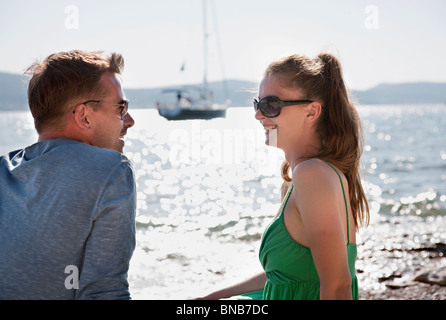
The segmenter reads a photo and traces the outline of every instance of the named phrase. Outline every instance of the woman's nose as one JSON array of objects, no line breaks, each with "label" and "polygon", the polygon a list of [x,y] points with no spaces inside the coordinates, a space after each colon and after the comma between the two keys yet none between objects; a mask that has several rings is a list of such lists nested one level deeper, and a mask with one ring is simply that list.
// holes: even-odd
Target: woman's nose
[{"label": "woman's nose", "polygon": [[255,115],[255,119],[260,121],[261,120],[265,118],[259,109],[256,109]]}]

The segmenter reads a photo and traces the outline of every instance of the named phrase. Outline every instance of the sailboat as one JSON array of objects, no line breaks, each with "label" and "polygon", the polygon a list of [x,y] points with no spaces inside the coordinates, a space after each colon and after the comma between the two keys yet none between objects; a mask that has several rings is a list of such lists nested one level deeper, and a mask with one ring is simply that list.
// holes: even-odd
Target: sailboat
[{"label": "sailboat", "polygon": [[166,89],[161,92],[161,99],[156,104],[159,115],[169,120],[205,119],[220,118],[226,116],[226,111],[230,102],[228,99],[222,104],[215,103],[213,92],[209,90],[207,78],[207,66],[208,62],[207,45],[207,13],[206,0],[203,0],[203,31],[204,67],[203,82],[202,86],[194,87],[190,86]]}]

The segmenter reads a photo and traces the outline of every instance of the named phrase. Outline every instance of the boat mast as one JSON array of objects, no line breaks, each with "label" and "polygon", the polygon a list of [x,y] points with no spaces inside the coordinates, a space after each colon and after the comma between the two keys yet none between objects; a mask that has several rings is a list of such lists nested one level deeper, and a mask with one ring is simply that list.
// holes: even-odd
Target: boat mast
[{"label": "boat mast", "polygon": [[204,59],[203,89],[203,93],[205,98],[207,99],[208,93],[207,72],[208,59],[207,36],[208,38],[207,29],[207,0],[202,0],[203,6],[203,49]]}]

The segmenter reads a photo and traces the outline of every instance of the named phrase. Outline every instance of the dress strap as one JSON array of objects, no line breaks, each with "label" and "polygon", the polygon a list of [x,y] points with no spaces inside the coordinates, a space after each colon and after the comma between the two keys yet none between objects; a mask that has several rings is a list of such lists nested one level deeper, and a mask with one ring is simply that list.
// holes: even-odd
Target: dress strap
[{"label": "dress strap", "polygon": [[326,163],[336,172],[340,180],[343,193],[346,210],[347,222],[347,232],[348,244],[350,244],[350,240],[349,233],[350,233],[349,226],[349,220],[348,207],[347,200],[344,187],[343,184],[342,178],[338,171],[336,170],[334,166],[329,163],[325,161],[324,162]]},{"label": "dress strap", "polygon": [[281,213],[279,214],[283,214],[284,209],[287,203],[292,191],[294,187],[294,186],[292,183],[291,186],[290,186],[284,199],[282,204]]}]

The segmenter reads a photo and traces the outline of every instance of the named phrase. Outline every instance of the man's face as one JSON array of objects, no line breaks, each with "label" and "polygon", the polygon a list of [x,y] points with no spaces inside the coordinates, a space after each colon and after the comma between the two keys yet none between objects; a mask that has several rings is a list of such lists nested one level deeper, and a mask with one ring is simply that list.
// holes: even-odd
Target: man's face
[{"label": "man's face", "polygon": [[128,112],[121,121],[120,115],[122,110],[121,106],[125,100],[125,95],[122,89],[120,80],[114,73],[106,73],[101,78],[100,83],[106,95],[97,104],[94,114],[94,119],[95,124],[94,129],[94,133],[91,139],[91,144],[99,147],[111,149],[123,153],[124,143],[124,137],[127,133],[127,129],[134,125],[134,120]]}]

